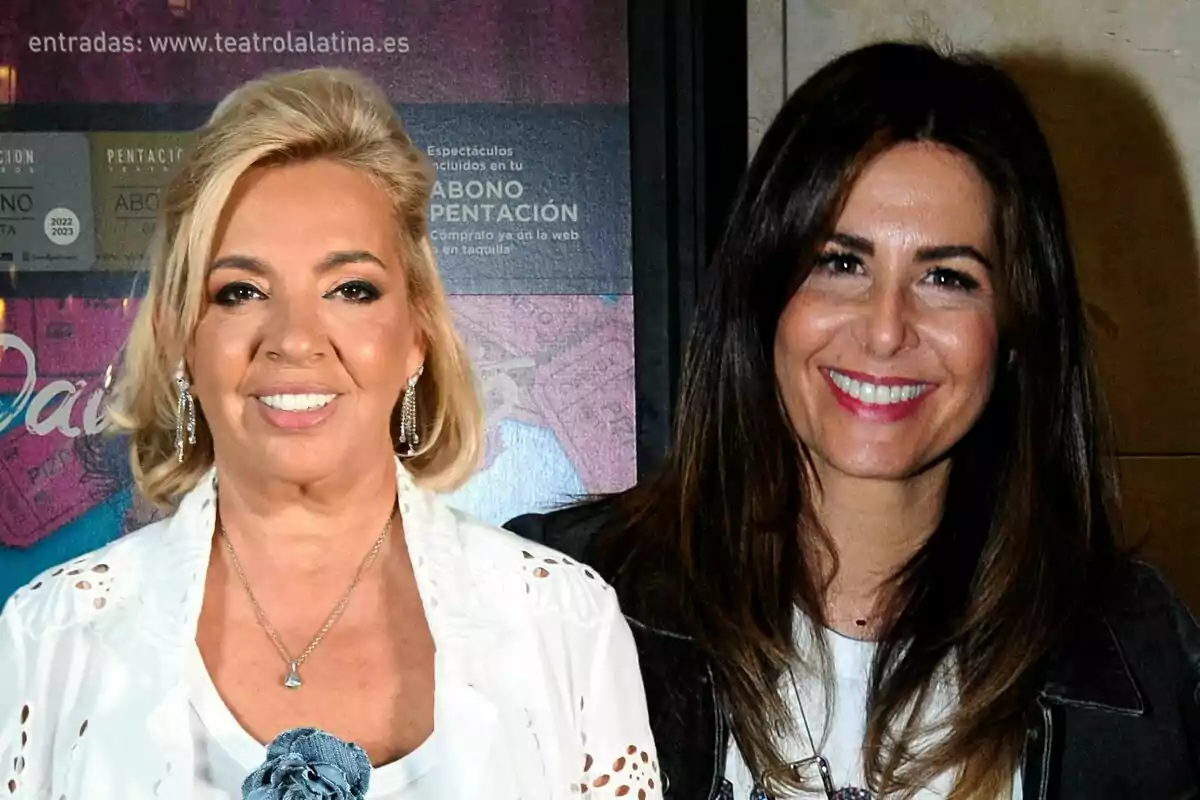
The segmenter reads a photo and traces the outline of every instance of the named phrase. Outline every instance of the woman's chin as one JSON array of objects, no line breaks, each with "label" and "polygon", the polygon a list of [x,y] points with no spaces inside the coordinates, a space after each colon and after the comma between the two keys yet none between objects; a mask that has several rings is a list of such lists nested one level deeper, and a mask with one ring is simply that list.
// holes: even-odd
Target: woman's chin
[{"label": "woman's chin", "polygon": [[823,458],[818,458],[818,463],[824,461],[822,472],[841,477],[877,481],[905,481],[924,473],[931,465],[930,460],[922,454],[916,454],[907,449],[880,447],[861,447],[826,454]]},{"label": "woman's chin", "polygon": [[377,469],[390,468],[392,456],[384,450],[375,458],[366,447],[350,448],[346,447],[330,448],[316,447],[311,444],[307,447],[286,444],[267,448],[257,456],[247,460],[256,475],[261,479],[287,483],[302,484],[322,483],[335,479],[352,479]]}]

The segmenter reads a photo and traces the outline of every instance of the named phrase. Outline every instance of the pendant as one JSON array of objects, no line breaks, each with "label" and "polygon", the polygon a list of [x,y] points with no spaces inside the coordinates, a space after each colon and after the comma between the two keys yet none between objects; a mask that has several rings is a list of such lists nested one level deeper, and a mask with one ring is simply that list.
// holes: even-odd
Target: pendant
[{"label": "pendant", "polygon": [[298,672],[298,664],[294,661],[288,663],[288,671],[283,683],[286,688],[293,689],[300,688],[303,684]]}]

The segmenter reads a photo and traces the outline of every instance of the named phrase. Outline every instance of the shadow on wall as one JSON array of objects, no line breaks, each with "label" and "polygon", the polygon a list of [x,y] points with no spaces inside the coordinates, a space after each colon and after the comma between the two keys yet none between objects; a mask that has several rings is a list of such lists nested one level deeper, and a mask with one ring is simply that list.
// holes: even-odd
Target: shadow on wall
[{"label": "shadow on wall", "polygon": [[1179,154],[1153,99],[1134,79],[1109,63],[1067,60],[1039,53],[1009,52],[999,60],[1027,92],[1048,137],[1058,167],[1100,367],[1116,426],[1121,460],[1127,537],[1143,546],[1145,557],[1161,566],[1192,607],[1200,611],[1200,456],[1200,429],[1200,261],[1188,187]]}]

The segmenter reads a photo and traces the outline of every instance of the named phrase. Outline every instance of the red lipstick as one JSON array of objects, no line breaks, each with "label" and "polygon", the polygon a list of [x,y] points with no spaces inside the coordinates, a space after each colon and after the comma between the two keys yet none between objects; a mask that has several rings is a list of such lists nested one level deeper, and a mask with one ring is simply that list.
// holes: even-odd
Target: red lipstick
[{"label": "red lipstick", "polygon": [[854,397],[842,389],[835,383],[830,370],[822,369],[821,372],[838,404],[855,416],[861,419],[874,422],[887,423],[899,422],[914,414],[927,397],[932,393],[934,387],[919,381],[902,378],[873,376],[868,374],[838,369],[838,373],[855,380],[881,386],[923,385],[925,388],[915,397],[905,400],[885,404],[869,403]]}]

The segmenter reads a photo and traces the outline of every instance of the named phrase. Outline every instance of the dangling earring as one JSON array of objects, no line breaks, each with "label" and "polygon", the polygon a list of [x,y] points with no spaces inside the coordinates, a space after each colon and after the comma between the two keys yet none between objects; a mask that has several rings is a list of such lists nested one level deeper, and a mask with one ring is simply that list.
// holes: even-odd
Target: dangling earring
[{"label": "dangling earring", "polygon": [[177,370],[174,378],[179,394],[177,405],[175,440],[175,445],[177,456],[177,462],[184,462],[185,444],[184,434],[186,429],[187,436],[186,443],[194,446],[196,442],[196,431],[195,408],[194,400],[190,391],[190,384],[187,378],[183,362],[181,362]]},{"label": "dangling earring", "polygon": [[416,415],[416,385],[423,372],[424,368],[422,364],[408,380],[401,402],[400,427],[398,442],[401,446],[407,444],[407,450],[405,455],[410,457],[416,454],[415,448],[420,444]]}]

